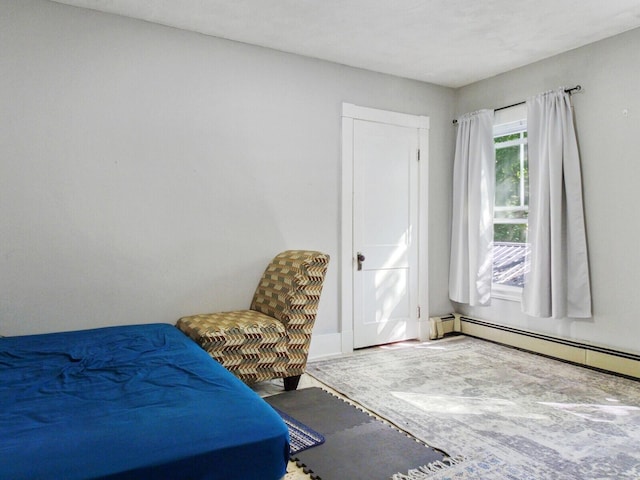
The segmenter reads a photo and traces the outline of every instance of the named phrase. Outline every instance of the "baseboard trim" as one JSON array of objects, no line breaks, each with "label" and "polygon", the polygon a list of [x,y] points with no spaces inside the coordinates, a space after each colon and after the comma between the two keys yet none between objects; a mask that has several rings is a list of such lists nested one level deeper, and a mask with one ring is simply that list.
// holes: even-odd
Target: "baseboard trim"
[{"label": "baseboard trim", "polygon": [[640,355],[616,350],[604,347],[551,336],[500,325],[461,315],[455,313],[456,321],[456,331],[468,335],[488,340],[588,367],[638,379],[640,379]]}]

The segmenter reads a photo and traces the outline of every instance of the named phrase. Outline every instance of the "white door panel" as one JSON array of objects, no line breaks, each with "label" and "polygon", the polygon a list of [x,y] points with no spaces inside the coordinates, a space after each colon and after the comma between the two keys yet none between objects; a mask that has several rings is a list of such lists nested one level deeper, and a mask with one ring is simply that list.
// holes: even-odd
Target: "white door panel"
[{"label": "white door panel", "polygon": [[[419,141],[418,129],[414,128],[355,119],[353,127],[353,237],[354,271],[353,280],[354,348],[398,341],[417,337],[417,240],[418,184],[418,161],[417,156]],[[354,259],[359,251],[366,258],[360,264]]]}]

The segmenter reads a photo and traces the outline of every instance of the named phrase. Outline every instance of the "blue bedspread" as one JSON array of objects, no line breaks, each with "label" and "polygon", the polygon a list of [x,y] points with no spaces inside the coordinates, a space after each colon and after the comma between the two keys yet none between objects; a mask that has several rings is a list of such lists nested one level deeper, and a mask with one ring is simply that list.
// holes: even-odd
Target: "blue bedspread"
[{"label": "blue bedspread", "polygon": [[271,407],[176,328],[165,324],[114,327],[41,335],[0,338],[0,479],[168,479],[210,479],[275,480],[285,475],[289,451],[287,426]]}]

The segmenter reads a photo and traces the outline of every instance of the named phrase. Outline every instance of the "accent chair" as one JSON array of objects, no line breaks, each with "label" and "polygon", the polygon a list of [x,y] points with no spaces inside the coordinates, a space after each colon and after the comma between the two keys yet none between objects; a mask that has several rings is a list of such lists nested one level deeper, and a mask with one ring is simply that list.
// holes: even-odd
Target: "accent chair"
[{"label": "accent chair", "polygon": [[289,250],[277,255],[267,267],[258,285],[249,309],[245,310],[195,315],[180,318],[175,326],[195,341],[215,359],[247,384],[283,377],[285,390],[296,390],[301,374],[305,371],[312,331],[329,261],[329,255],[317,251]]}]

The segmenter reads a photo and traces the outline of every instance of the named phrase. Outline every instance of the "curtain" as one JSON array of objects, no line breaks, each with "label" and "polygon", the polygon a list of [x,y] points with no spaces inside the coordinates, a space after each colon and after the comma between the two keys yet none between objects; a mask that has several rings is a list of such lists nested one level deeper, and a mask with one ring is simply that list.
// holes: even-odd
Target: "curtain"
[{"label": "curtain", "polygon": [[492,110],[483,110],[461,116],[458,121],[454,168],[452,228],[449,287],[450,299],[456,302],[477,306],[489,305],[491,300],[492,264],[493,221],[495,178],[495,154],[493,136],[493,121],[494,115]]},{"label": "curtain", "polygon": [[530,246],[530,269],[526,276],[522,302],[522,311],[531,316],[547,318],[587,318],[591,316],[591,298],[579,155],[569,95],[562,88],[535,96],[527,100],[528,148],[530,193],[528,239]]}]

